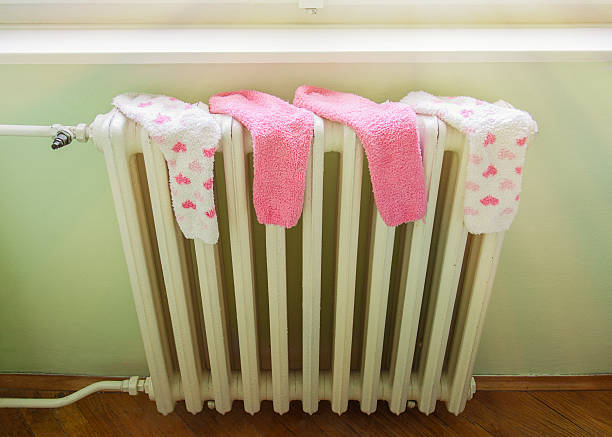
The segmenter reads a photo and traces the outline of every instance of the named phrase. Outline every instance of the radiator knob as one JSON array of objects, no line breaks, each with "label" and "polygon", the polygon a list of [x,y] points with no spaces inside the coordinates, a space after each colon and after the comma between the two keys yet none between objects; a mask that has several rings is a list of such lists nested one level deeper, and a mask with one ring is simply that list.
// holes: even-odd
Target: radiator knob
[{"label": "radiator knob", "polygon": [[66,130],[63,129],[58,131],[53,141],[52,146],[51,146],[53,150],[63,147],[71,143],[72,141],[72,133]]}]

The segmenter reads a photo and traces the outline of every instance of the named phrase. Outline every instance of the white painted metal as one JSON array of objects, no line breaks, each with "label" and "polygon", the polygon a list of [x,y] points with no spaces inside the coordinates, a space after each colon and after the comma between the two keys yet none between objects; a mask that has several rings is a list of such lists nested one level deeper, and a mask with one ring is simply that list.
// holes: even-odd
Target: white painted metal
[{"label": "white painted metal", "polygon": [[468,266],[464,280],[464,287],[454,335],[449,353],[449,362],[447,375],[449,394],[447,402],[447,408],[451,413],[458,414],[465,408],[466,401],[472,396],[471,389],[472,375],[478,347],[490,296],[505,233],[484,234],[473,238],[478,242],[480,247],[474,260],[474,265]]},{"label": "white painted metal", "polygon": [[302,217],[303,235],[302,313],[303,355],[302,359],[303,379],[303,410],[311,414],[317,411],[319,400],[319,364],[321,285],[322,224],[323,212],[323,178],[324,156],[324,121],[315,115],[314,126],[314,135],[307,169],[304,202]]},{"label": "white painted metal", "polygon": [[416,222],[412,225],[411,234],[407,234],[403,250],[402,267],[394,331],[390,372],[393,380],[393,389],[389,409],[397,415],[405,410],[407,401],[418,327],[424,286],[435,214],[446,133],[445,125],[433,117],[419,117],[418,122],[426,180],[426,190],[428,194],[427,212],[424,220]]},{"label": "white painted metal", "polygon": [[0,135],[7,136],[22,136],[45,137],[54,137],[60,129],[65,128],[64,126],[59,125],[45,126],[23,125],[0,125]]},{"label": "white painted metal", "polygon": [[456,294],[467,236],[467,231],[463,223],[464,184],[469,150],[466,138],[454,129],[447,131],[447,145],[458,148],[457,156],[448,176],[450,182],[451,190],[446,199],[439,231],[439,243],[434,269],[430,299],[427,312],[421,356],[419,360],[418,377],[420,388],[418,403],[419,410],[428,414],[434,411],[436,402],[440,394],[440,382]]},{"label": "white painted metal", "polygon": [[50,126],[26,125],[0,125],[0,136],[17,136],[40,137],[54,137],[61,130],[65,130],[70,132],[73,134],[73,138],[81,142],[85,142],[89,140],[89,126],[83,122],[75,126],[66,126],[59,124],[54,124]]},{"label": "white painted metal", "polygon": [[202,410],[203,404],[200,394],[202,366],[199,352],[193,308],[194,304],[189,291],[187,266],[185,260],[185,250],[183,237],[175,222],[172,206],[165,159],[158,147],[152,147],[147,131],[139,128],[140,139],[146,168],[155,227],[169,309],[171,318],[182,384],[187,410],[195,414]]},{"label": "white painted metal", "polygon": [[[213,246],[205,244],[198,240],[194,240],[203,313],[213,389],[213,397],[216,410],[223,414],[231,409],[233,399],[230,395],[231,373],[229,354],[229,343],[225,310],[225,300],[221,267],[221,260],[218,244]],[[218,117],[224,133],[220,141],[219,148],[230,149],[231,137],[229,131],[231,120],[227,117]]]},{"label": "white painted metal", "polygon": [[141,142],[135,136],[135,125],[127,122],[126,118],[117,111],[112,111],[107,117],[99,116],[94,123],[96,142],[104,153],[127,265],[137,314],[158,410],[165,415],[173,410],[177,396],[174,392],[176,377],[171,363],[168,330],[162,314],[159,288],[153,263],[151,241],[145,236],[149,235],[148,224],[143,211],[138,178],[136,174],[136,164],[131,153],[135,148],[133,144]]},{"label": "white painted metal", "polygon": [[[455,304],[468,233],[463,225],[463,190],[468,151],[465,137],[433,117],[419,117],[419,130],[422,146],[428,196],[428,211],[424,221],[407,225],[401,264],[399,295],[391,344],[391,370],[380,371],[387,307],[395,228],[386,227],[374,208],[370,238],[367,294],[361,370],[350,371],[363,161],[362,147],[352,129],[315,117],[314,136],[307,172],[303,217],[302,303],[303,353],[301,371],[288,370],[288,328],[285,229],[266,226],[266,255],[268,282],[272,371],[261,371],[259,366],[252,231],[247,179],[247,154],[253,147],[241,125],[227,116],[215,116],[222,128],[222,139],[218,149],[223,152],[228,211],[229,232],[236,303],[241,371],[230,370],[228,325],[219,247],[194,242],[207,345],[200,345],[198,302],[189,270],[194,267],[172,213],[164,159],[160,151],[153,148],[145,132],[116,111],[98,117],[89,130],[97,146],[104,151],[150,373],[149,394],[162,414],[172,411],[176,400],[185,399],[189,411],[196,412],[210,399],[220,413],[228,412],[234,399],[244,399],[246,412],[257,413],[261,400],[273,400],[275,412],[287,412],[290,400],[302,399],[304,412],[315,413],[320,399],[331,400],[333,412],[345,412],[349,399],[359,400],[364,413],[374,412],[379,399],[387,400],[393,413],[404,412],[407,403],[416,401],[421,412],[431,413],[437,400],[446,401],[450,412],[459,413],[473,393],[473,366],[504,233],[473,237],[465,264],[464,281]],[[341,152],[337,242],[336,277],[331,372],[319,368],[324,151]],[[417,335],[436,209],[443,208],[433,250],[435,255],[423,330],[422,347],[416,347]],[[143,153],[155,232],[148,221],[135,155]],[[167,327],[152,240],[156,237],[171,322]],[[441,205],[436,204],[444,156],[453,159],[448,172],[448,190]],[[205,371],[199,351],[207,346],[211,372]],[[27,128],[10,131],[37,134],[49,130]],[[171,347],[175,348],[179,370],[173,367]],[[457,314],[451,337],[448,342],[454,308]],[[410,371],[418,359],[417,372]]]},{"label": "white painted metal", "polygon": [[216,410],[222,414],[229,411],[232,405],[229,386],[231,373],[228,346],[227,322],[225,312],[225,299],[222,280],[221,261],[218,245],[208,245],[198,240],[194,240],[195,247],[202,304],[212,381],[215,405]]},{"label": "white painted metal", "polygon": [[375,411],[377,405],[381,364],[390,278],[394,244],[395,228],[387,226],[382,219],[377,209],[373,207],[371,234],[370,253],[368,273],[368,283],[364,340],[362,356],[362,393],[360,405],[362,411],[369,414]]},{"label": "white painted metal", "polygon": [[141,392],[149,392],[151,389],[149,378],[143,379],[136,376],[122,381],[98,381],[87,386],[68,395],[57,398],[0,398],[0,408],[58,408],[68,405],[96,392],[104,391],[125,392],[131,395],[135,395]]},{"label": "white painted metal", "polygon": [[335,306],[333,351],[332,364],[332,410],[341,415],[348,407],[348,399],[354,306],[360,206],[363,159],[362,146],[351,128],[343,127],[343,148],[341,162],[341,171],[339,193],[338,229]]},{"label": "white painted metal", "polygon": [[[76,392],[64,397],[54,399],[40,398],[0,398],[0,408],[55,408],[65,406],[93,393],[100,391],[120,391],[135,395],[141,392],[147,393],[151,401],[155,399],[150,376],[144,379],[134,375],[129,379],[121,381],[102,381],[91,384]],[[302,371],[289,371],[289,396],[291,400],[302,400],[305,394],[302,384]],[[241,375],[239,371],[231,372],[228,396],[235,399],[243,399],[244,395],[242,388]],[[273,400],[272,377],[271,372],[265,371],[260,374],[262,388],[260,392],[262,400]],[[361,397],[361,375],[357,372],[351,372],[349,383],[349,399],[358,401]],[[390,401],[391,383],[388,372],[383,371],[380,376],[380,382],[379,399]],[[331,393],[331,372],[322,370],[319,377],[320,385],[319,389],[320,393]],[[204,399],[213,398],[215,390],[209,378],[204,378],[201,392]],[[416,397],[416,391],[412,388],[409,392],[409,397]],[[183,399],[180,389],[178,389],[176,401]],[[444,385],[442,393],[447,393],[448,389]],[[440,400],[448,400],[443,395]],[[330,399],[327,394],[324,399]],[[474,384],[473,377],[470,384]],[[216,405],[215,401],[210,401]]]},{"label": "white painted metal", "polygon": [[286,259],[285,228],[274,225],[266,225],[266,253],[268,280],[268,292],[270,328],[272,380],[274,395],[273,402],[275,411],[282,414],[289,410],[288,353],[287,295],[286,276]]},{"label": "white painted metal", "polygon": [[234,282],[240,351],[240,355],[245,411],[253,414],[260,410],[260,402],[259,365],[257,335],[253,254],[249,204],[248,186],[246,180],[247,166],[243,128],[241,124],[227,116],[222,131],[224,136],[231,138],[231,147],[223,148],[227,196],[228,202],[228,213]]},{"label": "white painted metal", "polygon": [[[305,392],[303,384],[303,375],[301,370],[289,370],[289,396],[290,400],[302,400]],[[273,401],[274,395],[272,380],[272,372],[267,370],[262,370],[259,375],[261,400],[266,400]],[[348,388],[348,399],[359,401],[362,395],[362,382],[361,372],[355,370],[350,372]],[[321,400],[331,400],[332,386],[332,372],[328,370],[321,370],[319,373],[319,392]],[[232,371],[230,381],[230,392],[233,399],[244,399],[244,392],[242,388],[242,379],[240,371]],[[382,371],[380,377],[379,399],[388,401],[390,398],[392,385],[388,371]],[[202,397],[205,399],[212,399],[213,393],[213,388],[209,382],[205,381],[202,390]],[[409,399],[417,399],[417,388],[411,387],[409,391]],[[440,400],[446,401],[447,388],[445,387],[442,393]]]}]

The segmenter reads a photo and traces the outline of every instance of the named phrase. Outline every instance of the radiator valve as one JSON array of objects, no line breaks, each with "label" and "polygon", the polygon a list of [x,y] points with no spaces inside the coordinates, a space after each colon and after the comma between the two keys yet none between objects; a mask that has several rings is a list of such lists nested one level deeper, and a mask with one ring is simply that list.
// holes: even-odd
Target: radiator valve
[{"label": "radiator valve", "polygon": [[73,133],[68,130],[64,129],[60,129],[57,133],[54,139],[51,147],[54,150],[61,148],[71,143],[73,139]]},{"label": "radiator valve", "polygon": [[121,381],[121,392],[125,392],[131,395],[137,395],[140,391],[148,394],[150,399],[154,401],[152,386],[150,377],[142,378],[137,376],[133,376],[128,379]]}]

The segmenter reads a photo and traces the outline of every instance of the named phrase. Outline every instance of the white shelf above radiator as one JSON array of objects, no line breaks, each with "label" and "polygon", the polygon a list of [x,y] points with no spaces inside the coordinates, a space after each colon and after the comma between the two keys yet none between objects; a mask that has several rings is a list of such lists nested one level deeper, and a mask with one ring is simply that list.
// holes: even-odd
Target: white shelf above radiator
[{"label": "white shelf above radiator", "polygon": [[0,27],[0,64],[143,64],[176,63],[358,63],[465,62],[612,61],[612,28],[524,28],[502,29],[401,29],[347,28],[188,28],[105,29],[18,27]]}]

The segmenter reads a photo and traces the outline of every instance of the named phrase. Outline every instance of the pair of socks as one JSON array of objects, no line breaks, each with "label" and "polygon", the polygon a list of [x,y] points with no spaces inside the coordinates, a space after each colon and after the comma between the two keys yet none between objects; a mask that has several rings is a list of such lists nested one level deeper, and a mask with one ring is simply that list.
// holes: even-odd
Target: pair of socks
[{"label": "pair of socks", "polygon": [[305,184],[305,176],[313,133],[313,113],[325,118],[346,124],[354,129],[364,147],[368,160],[375,201],[382,218],[387,225],[394,226],[423,218],[426,208],[426,200],[424,172],[414,111],[408,106],[392,102],[378,104],[360,96],[304,85],[296,90],[293,105],[269,94],[245,90],[218,94],[210,98],[209,104],[211,113],[229,114],[247,127],[253,138],[254,170],[253,203],[259,223],[293,227],[301,215]]}]

